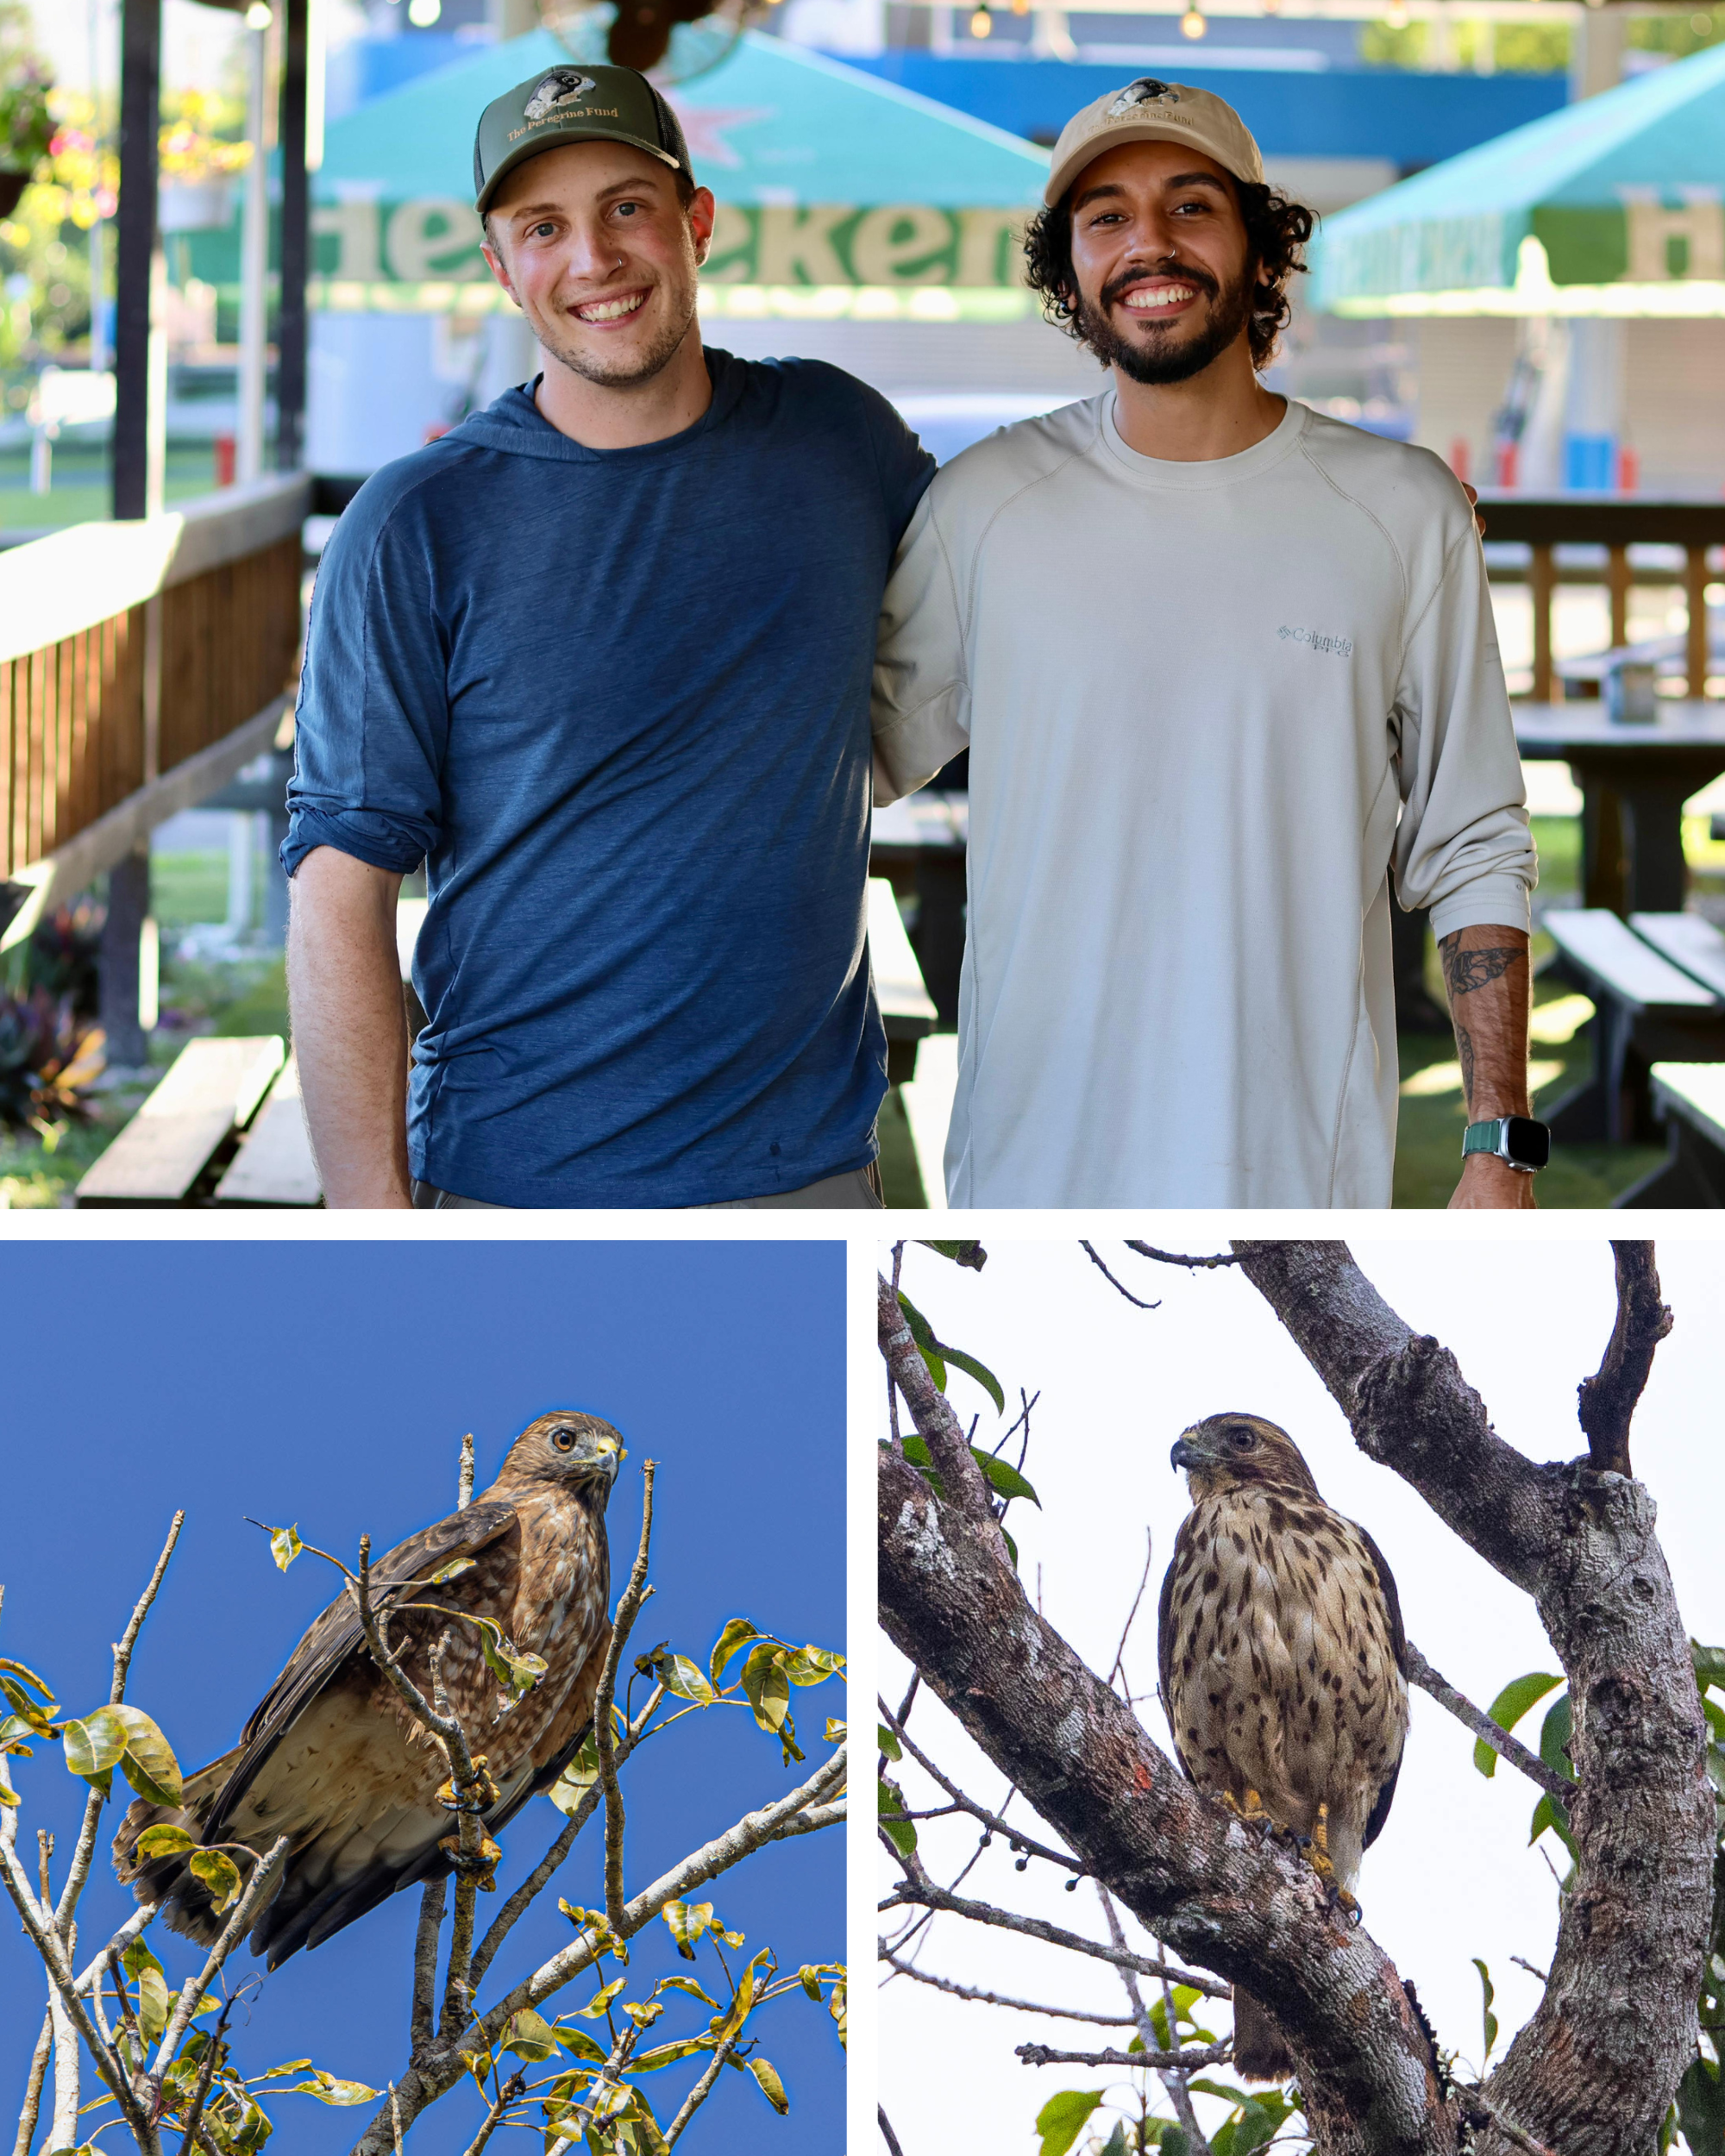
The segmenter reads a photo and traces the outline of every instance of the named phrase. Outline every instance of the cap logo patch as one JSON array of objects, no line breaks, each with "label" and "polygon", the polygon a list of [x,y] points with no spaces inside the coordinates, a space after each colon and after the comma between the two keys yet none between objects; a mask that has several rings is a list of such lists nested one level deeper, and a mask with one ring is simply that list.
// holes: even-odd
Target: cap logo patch
[{"label": "cap logo patch", "polygon": [[551,70],[538,82],[524,110],[524,117],[530,122],[547,118],[557,108],[577,102],[598,86],[596,80],[574,69],[561,66]]},{"label": "cap logo patch", "polygon": [[1107,109],[1107,118],[1120,117],[1137,106],[1151,103],[1176,103],[1180,101],[1179,93],[1165,83],[1151,78],[1142,78],[1136,80],[1121,91]]}]

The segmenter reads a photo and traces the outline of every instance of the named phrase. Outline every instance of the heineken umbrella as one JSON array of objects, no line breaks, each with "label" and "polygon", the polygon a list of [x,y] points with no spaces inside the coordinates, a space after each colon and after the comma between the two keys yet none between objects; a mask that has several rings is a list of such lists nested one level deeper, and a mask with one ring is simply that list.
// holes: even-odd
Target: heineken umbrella
[{"label": "heineken umbrella", "polygon": [[1341,316],[1481,315],[1675,317],[1725,316],[1725,46],[1716,47],[1548,116],[1437,166],[1327,220],[1314,249],[1314,303]]},{"label": "heineken umbrella", "polygon": [[[712,248],[703,273],[703,313],[1008,317],[1028,310],[1015,233],[1040,198],[1048,154],[988,124],[775,38],[747,33],[718,68],[667,91],[684,128],[698,179],[712,188],[719,204]],[[550,34],[542,30],[494,46],[369,102],[328,127],[323,164],[314,179],[312,304],[338,310],[463,312],[506,305],[480,256],[480,225],[472,208],[471,150],[475,119],[491,97],[568,56]]]}]

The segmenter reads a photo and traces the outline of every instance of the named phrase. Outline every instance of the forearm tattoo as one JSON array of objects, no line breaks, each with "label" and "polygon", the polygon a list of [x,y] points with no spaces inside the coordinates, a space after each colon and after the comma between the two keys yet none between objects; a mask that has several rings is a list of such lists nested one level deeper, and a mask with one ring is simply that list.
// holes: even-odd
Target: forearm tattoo
[{"label": "forearm tattoo", "polygon": [[1471,1115],[1475,1083],[1475,1054],[1471,1035],[1467,1028],[1457,1021],[1454,1029],[1464,1086],[1464,1098],[1468,1114]]},{"label": "forearm tattoo", "polygon": [[1527,957],[1526,949],[1517,946],[1461,949],[1459,931],[1442,940],[1440,949],[1446,988],[1452,999],[1471,992],[1502,976],[1514,963]]}]

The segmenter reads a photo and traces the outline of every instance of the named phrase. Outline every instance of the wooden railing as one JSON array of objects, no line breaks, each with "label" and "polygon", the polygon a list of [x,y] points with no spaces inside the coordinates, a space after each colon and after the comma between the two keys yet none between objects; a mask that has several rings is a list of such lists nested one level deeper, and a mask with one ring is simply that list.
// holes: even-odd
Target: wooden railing
[{"label": "wooden railing", "polygon": [[206,797],[273,739],[290,703],[301,636],[301,527],[310,501],[310,479],[293,474],[199,498],[156,519],[78,525],[0,553],[0,944],[17,940],[45,906],[120,859],[167,816]]},{"label": "wooden railing", "polygon": [[[1613,646],[1627,643],[1629,591],[1637,584],[1679,582],[1689,609],[1684,654],[1687,695],[1697,699],[1704,695],[1708,668],[1707,589],[1709,549],[1725,546],[1725,502],[1664,502],[1627,497],[1613,500],[1576,498],[1534,498],[1487,491],[1480,498],[1489,541],[1527,544],[1531,553],[1525,576],[1533,602],[1534,640],[1532,697],[1536,703],[1552,700],[1554,677],[1551,607],[1559,582],[1594,582],[1607,592]],[[1683,570],[1654,572],[1630,563],[1628,548],[1643,544],[1681,547],[1684,554]],[[1607,555],[1599,573],[1557,566],[1555,548],[1572,545],[1603,547]]]}]

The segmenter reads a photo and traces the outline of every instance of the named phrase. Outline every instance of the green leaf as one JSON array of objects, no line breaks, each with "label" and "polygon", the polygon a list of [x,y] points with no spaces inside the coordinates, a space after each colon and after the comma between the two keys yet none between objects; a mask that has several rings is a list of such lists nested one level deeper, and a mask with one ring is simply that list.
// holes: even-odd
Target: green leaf
[{"label": "green leaf", "polygon": [[784,1669],[785,1650],[765,1641],[753,1648],[743,1665],[740,1682],[759,1727],[775,1734],[784,1722],[788,1708],[789,1689]]},{"label": "green leaf", "polygon": [[102,1711],[116,1716],[125,1724],[128,1742],[121,1766],[135,1791],[147,1801],[177,1808],[184,1802],[182,1777],[175,1756],[157,1725],[140,1709],[122,1703]]},{"label": "green leaf", "polygon": [[34,1757],[32,1746],[41,1737],[41,1733],[16,1714],[7,1713],[0,1720],[0,1754],[15,1752],[23,1757]]},{"label": "green leaf", "polygon": [[908,1296],[900,1289],[897,1297],[908,1328],[937,1388],[944,1393],[946,1388],[946,1372],[941,1350],[928,1323]]},{"label": "green leaf", "polygon": [[200,1849],[188,1859],[188,1869],[209,1888],[216,1910],[219,1913],[226,1910],[240,1896],[242,1883],[237,1868],[228,1856],[216,1850]]},{"label": "green leaf", "polygon": [[188,1852],[199,1846],[190,1834],[174,1826],[161,1824],[148,1828],[140,1836],[136,1845],[136,1853],[139,1858],[150,1860]]},{"label": "green leaf", "polygon": [[[1489,1718],[1507,1732],[1512,1731],[1534,1705],[1565,1680],[1559,1676],[1533,1672],[1518,1678],[1504,1687],[1488,1710]],[[1495,1775],[1497,1755],[1484,1740],[1476,1740],[1473,1757],[1477,1771],[1489,1778]]]},{"label": "green leaf", "polygon": [[986,1263],[987,1255],[979,1241],[926,1240],[919,1238],[919,1246],[926,1248],[963,1267],[980,1271]]},{"label": "green leaf", "polygon": [[1557,1834],[1573,1858],[1578,1853],[1565,1817],[1549,1796],[1542,1796],[1535,1808],[1530,1827],[1529,1846],[1537,1841],[1541,1833],[1549,1828]]},{"label": "green leaf", "polygon": [[465,1613],[480,1631],[482,1655],[488,1667],[514,1700],[521,1700],[544,1675],[548,1665],[543,1657],[518,1650],[494,1619]]},{"label": "green leaf", "polygon": [[560,2047],[570,2055],[595,2065],[602,2065],[608,2055],[606,2050],[584,2031],[568,2026],[560,2021],[554,2032]]},{"label": "green leaf", "polygon": [[1000,1530],[1013,1570],[1017,1570],[1019,1561],[1018,1547],[1014,1539],[1009,1532],[1002,1525]]},{"label": "green leaf", "polygon": [[1473,1957],[1473,1965],[1479,1973],[1483,1993],[1483,2028],[1484,2047],[1481,2063],[1483,2067],[1489,2059],[1497,2038],[1499,2025],[1496,2018],[1491,2010],[1495,1997],[1495,1991],[1485,1960]]},{"label": "green leaf", "polygon": [[884,1724],[877,1724],[878,1738],[878,1749],[888,1758],[896,1763],[901,1761],[902,1754],[900,1740],[894,1733]]},{"label": "green leaf", "polygon": [[1547,1712],[1542,1725],[1539,1753],[1546,1766],[1567,1780],[1575,1779],[1575,1771],[1566,1748],[1573,1731],[1572,1709],[1569,1695],[1565,1691]]},{"label": "green leaf", "polygon": [[829,1717],[825,1722],[825,1741],[833,1744],[844,1743],[847,1734],[847,1724],[844,1720]]},{"label": "green leaf", "polygon": [[704,1706],[713,1703],[717,1695],[714,1689],[701,1674],[696,1664],[681,1654],[668,1653],[658,1657],[657,1675],[669,1692]]},{"label": "green leaf", "polygon": [[712,1650],[709,1664],[709,1678],[716,1692],[720,1688],[721,1673],[740,1647],[747,1642],[759,1637],[756,1628],[743,1619],[734,1617],[725,1624]]},{"label": "green leaf", "polygon": [[903,1454],[908,1464],[924,1470],[931,1470],[932,1464],[932,1457],[925,1439],[917,1432],[913,1431],[905,1434],[902,1439]]},{"label": "green leaf", "polygon": [[679,1900],[674,1900],[663,1905],[661,1913],[676,1944],[680,1955],[688,1960],[696,1959],[694,1946],[704,1932],[716,1925],[712,1903],[689,1904]]},{"label": "green leaf", "polygon": [[1036,2117],[1035,2128],[1043,2137],[1038,2156],[1065,2156],[1095,2110],[1102,2103],[1104,2090],[1090,2091],[1068,2090],[1050,2097]]},{"label": "green leaf", "polygon": [[556,2030],[530,2007],[520,2010],[509,2021],[499,2046],[530,2064],[543,2063],[558,2055],[559,2046]]},{"label": "green leaf", "polygon": [[918,1844],[915,1823],[907,1819],[887,1816],[904,1812],[906,1808],[902,1794],[895,1783],[882,1777],[878,1783],[877,1810],[881,1829],[900,1854],[909,1855],[916,1850]]},{"label": "green leaf", "polygon": [[846,1665],[844,1655],[806,1644],[803,1648],[789,1651],[783,1658],[783,1668],[790,1683],[804,1687],[817,1685],[844,1671]]},{"label": "green leaf", "polygon": [[461,1557],[452,1560],[430,1574],[423,1583],[429,1585],[442,1585],[476,1569],[476,1560],[469,1557]]},{"label": "green leaf", "polygon": [[1261,2147],[1274,2136],[1276,2122],[1254,2100],[1243,2108],[1235,2124],[1232,2144],[1231,2156],[1250,2156],[1250,2153]]},{"label": "green leaf", "polygon": [[553,1805],[567,1815],[573,1815],[585,1796],[600,1777],[596,1740],[591,1733],[547,1793]]},{"label": "green leaf", "polygon": [[1039,1507],[1039,1500],[1034,1489],[1016,1468],[1004,1459],[972,1446],[971,1451],[986,1478],[996,1493],[1008,1498],[1025,1497]]},{"label": "green leaf", "polygon": [[142,1940],[135,1940],[122,1952],[122,1965],[137,1985],[136,2011],[147,2043],[154,2044],[166,2030],[170,2011],[169,1995],[163,1967]]},{"label": "green leaf", "polygon": [[713,2048],[711,2038],[703,2036],[679,2040],[637,2053],[630,2060],[629,2069],[630,2073],[649,2072],[662,2070],[703,2051],[710,2051]]},{"label": "green leaf", "polygon": [[680,1974],[659,1979],[655,1987],[655,1995],[668,1989],[678,1990],[701,2000],[717,2011],[718,2002],[710,1996],[695,1979]]},{"label": "green leaf", "polygon": [[37,1703],[17,1678],[0,1672],[0,1695],[3,1696],[15,1714],[40,1736],[51,1737],[54,1733],[51,1714]]},{"label": "green leaf", "polygon": [[4,1780],[3,1777],[0,1777],[0,1805],[16,1807],[21,1802],[18,1793]]},{"label": "green leaf", "polygon": [[85,1779],[110,1772],[123,1758],[130,1738],[125,1724],[111,1708],[103,1707],[82,1719],[68,1719],[62,1727],[65,1761],[70,1772]]},{"label": "green leaf", "polygon": [[1117,2119],[1113,2130],[1101,2153],[1101,2156],[1132,2156],[1126,2141],[1123,2120]]},{"label": "green leaf", "polygon": [[1713,1685],[1725,1690],[1725,1647],[1708,1646],[1691,1640],[1690,1646],[1692,1661],[1698,1686],[1703,1690]]},{"label": "green leaf", "polygon": [[988,1369],[969,1355],[943,1343],[939,1351],[947,1363],[970,1376],[991,1398],[998,1412],[1004,1413],[1005,1395],[1000,1382]]},{"label": "green leaf", "polygon": [[269,1531],[270,1547],[278,1569],[285,1572],[301,1552],[303,1546],[296,1525]]},{"label": "green leaf", "polygon": [[314,2070],[314,2079],[289,2086],[283,2093],[305,2093],[330,2106],[345,2107],[375,2100],[380,2091],[356,2081],[340,2079],[322,2070]]},{"label": "green leaf", "polygon": [[757,2053],[748,2059],[747,2065],[772,2108],[781,2116],[787,2115],[790,2105],[781,2078],[770,2063]]},{"label": "green leaf", "polygon": [[605,2015],[609,2006],[625,1986],[628,1978],[621,1977],[601,1988],[586,2004],[574,2010],[586,2019],[597,2019]]},{"label": "green leaf", "polygon": [[51,1708],[58,1703],[50,1689],[42,1679],[27,1666],[14,1659],[0,1657],[0,1672],[7,1672],[21,1679],[40,1694],[46,1705]]}]

